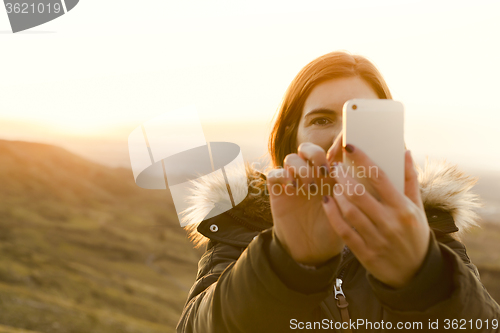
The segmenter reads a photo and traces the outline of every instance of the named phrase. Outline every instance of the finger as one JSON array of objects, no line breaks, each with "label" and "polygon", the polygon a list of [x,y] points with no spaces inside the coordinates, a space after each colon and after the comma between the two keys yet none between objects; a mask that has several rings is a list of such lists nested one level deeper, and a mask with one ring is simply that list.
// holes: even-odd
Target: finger
[{"label": "finger", "polygon": [[334,193],[343,193],[346,199],[354,204],[377,225],[383,224],[385,219],[381,215],[381,213],[384,208],[383,204],[371,195],[366,189],[364,185],[353,179],[349,173],[349,169],[345,165],[342,164],[335,166],[331,174],[334,176],[337,183],[334,187]]},{"label": "finger", "polygon": [[398,207],[406,204],[403,196],[390,180],[385,172],[377,165],[373,162],[374,161],[360,149],[351,144],[347,144],[343,149],[345,150],[348,157],[354,164],[354,169],[356,174],[360,171],[364,171],[364,175],[375,190],[380,196],[382,200],[392,206]]},{"label": "finger", "polygon": [[363,239],[342,217],[340,210],[335,201],[332,197],[328,196],[323,196],[322,204],[326,215],[332,227],[337,234],[354,253],[362,253],[366,249],[366,245]]},{"label": "finger", "polygon": [[366,244],[373,244],[380,243],[382,240],[381,236],[375,225],[373,223],[358,207],[347,199],[342,191],[338,191],[334,190],[333,196],[342,215],[343,219],[356,229],[356,230],[361,236]]},{"label": "finger", "polygon": [[419,207],[423,208],[423,206],[417,172],[415,168],[414,163],[410,150],[405,151],[405,195],[414,203]]},{"label": "finger", "polygon": [[308,142],[306,142],[299,145],[298,149],[298,153],[299,157],[308,161],[313,165],[312,170],[316,172],[313,174],[313,178],[320,176],[320,175],[324,177],[329,174],[329,169],[328,162],[326,158],[326,154],[323,148],[315,144]]},{"label": "finger", "polygon": [[342,162],[343,157],[342,156],[342,142],[343,132],[340,132],[335,139],[332,145],[329,149],[327,153],[327,158],[329,166],[330,165],[334,162]]},{"label": "finger", "polygon": [[313,172],[311,168],[304,159],[303,159],[296,154],[290,154],[285,157],[284,162],[284,167],[297,181],[297,186],[304,184],[309,185],[315,183],[313,176],[312,178]]},{"label": "finger", "polygon": [[[280,167],[279,169],[274,169],[270,171],[266,177],[267,179],[267,183],[268,191],[272,194],[283,193],[283,190],[274,188],[277,186],[283,187],[286,192],[286,187],[291,186],[295,186],[296,181],[289,171]],[[293,194],[295,191],[289,191]],[[288,194],[288,190],[286,193]]]}]

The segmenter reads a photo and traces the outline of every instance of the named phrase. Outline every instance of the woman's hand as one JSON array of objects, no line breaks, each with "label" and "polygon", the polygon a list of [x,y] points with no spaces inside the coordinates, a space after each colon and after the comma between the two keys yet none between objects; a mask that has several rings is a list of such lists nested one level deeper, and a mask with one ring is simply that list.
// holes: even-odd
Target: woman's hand
[{"label": "woman's hand", "polygon": [[[378,280],[390,286],[397,288],[402,287],[409,282],[421,266],[426,254],[430,238],[430,232],[420,193],[417,175],[410,152],[406,150],[405,159],[405,194],[398,191],[390,181],[387,176],[363,151],[350,145],[354,149],[350,152],[346,150],[355,165],[370,170],[370,166],[375,166],[378,172],[369,174],[367,179],[380,196],[380,201],[376,199],[366,191],[352,191],[356,182],[348,175],[351,171],[343,173],[340,169],[332,171],[338,183],[333,194],[323,205],[332,227],[351,250],[363,266]],[[344,218],[338,219],[338,213],[339,209]],[[346,169],[343,164],[336,167]],[[350,183],[351,191],[347,191]]]},{"label": "woman's hand", "polygon": [[[302,143],[298,149],[298,154],[290,154],[285,157],[283,169],[274,169],[267,176],[269,194],[275,234],[282,245],[295,261],[303,264],[317,266],[327,261],[341,252],[344,245],[342,240],[337,234],[326,215],[321,202],[323,195],[331,194],[336,180],[328,175],[330,168],[324,149],[312,143]],[[329,156],[341,156],[341,135],[339,135],[329,152]],[[335,215],[331,215],[330,219],[335,219]],[[336,218],[341,219],[340,212]]]}]

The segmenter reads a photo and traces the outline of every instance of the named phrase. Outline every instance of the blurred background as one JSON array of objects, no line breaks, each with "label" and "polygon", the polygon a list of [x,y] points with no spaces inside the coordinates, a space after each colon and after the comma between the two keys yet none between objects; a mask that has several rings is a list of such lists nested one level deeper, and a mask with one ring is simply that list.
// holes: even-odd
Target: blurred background
[{"label": "blurred background", "polygon": [[423,167],[425,159],[445,159],[479,180],[473,190],[483,198],[482,227],[471,231],[463,240],[491,296],[500,301],[500,156],[498,152],[500,109],[497,98],[500,86],[499,1],[300,1],[251,2],[217,1],[82,1],[71,12],[49,23],[12,35],[6,12],[0,9],[0,37],[2,49],[0,92],[0,332],[174,332],[189,290],[195,279],[198,261],[203,251],[193,249],[179,225],[169,192],[137,188],[130,167],[127,142],[129,133],[143,122],[165,112],[189,105],[196,105],[207,141],[229,141],[241,146],[245,160],[267,162],[267,141],[273,118],[289,83],[301,68],[316,57],[337,49],[367,56],[381,70],[395,98],[406,104],[405,140],[415,159]]}]

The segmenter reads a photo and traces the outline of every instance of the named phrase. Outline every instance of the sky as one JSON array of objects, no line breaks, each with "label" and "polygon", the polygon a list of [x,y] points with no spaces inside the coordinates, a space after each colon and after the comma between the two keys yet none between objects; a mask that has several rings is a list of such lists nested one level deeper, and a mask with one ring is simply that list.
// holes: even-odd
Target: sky
[{"label": "sky", "polygon": [[103,164],[130,166],[126,141],[131,131],[146,121],[163,113],[191,105],[196,105],[207,141],[227,141],[239,144],[246,159],[253,160],[267,152],[267,139],[273,118],[288,85],[300,69],[316,57],[335,50],[344,50],[365,56],[375,63],[387,81],[394,98],[405,104],[405,142],[417,161],[422,164],[425,157],[443,159],[470,168],[500,170],[499,142],[500,105],[497,98],[500,85],[500,45],[500,1],[251,1],[147,1],[113,0],[101,1],[81,0],[77,7],[62,17],[25,32],[12,34],[6,12],[0,8],[0,42],[2,53],[0,64],[0,139],[37,141],[60,145]]}]

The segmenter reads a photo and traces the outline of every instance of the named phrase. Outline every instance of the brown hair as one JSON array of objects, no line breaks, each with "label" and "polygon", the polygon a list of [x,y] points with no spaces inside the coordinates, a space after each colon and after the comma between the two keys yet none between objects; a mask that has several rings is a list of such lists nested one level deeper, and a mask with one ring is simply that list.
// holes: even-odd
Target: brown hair
[{"label": "brown hair", "polygon": [[369,60],[362,56],[339,51],[335,51],[324,55],[312,61],[303,68],[292,81],[287,90],[284,96],[276,119],[270,135],[268,146],[273,165],[275,167],[283,166],[283,161],[287,154],[296,152],[297,146],[296,144],[298,127],[305,101],[311,91],[317,84],[330,79],[358,76],[365,80],[374,90],[380,99],[392,99],[388,86],[379,71]]}]

